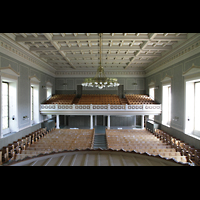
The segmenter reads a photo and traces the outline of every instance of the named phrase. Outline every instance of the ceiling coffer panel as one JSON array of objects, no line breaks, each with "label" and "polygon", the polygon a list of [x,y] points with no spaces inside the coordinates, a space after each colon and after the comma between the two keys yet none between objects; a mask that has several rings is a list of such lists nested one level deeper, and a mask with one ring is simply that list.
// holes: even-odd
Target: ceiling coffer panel
[{"label": "ceiling coffer panel", "polygon": [[[60,71],[71,70],[95,70],[99,64],[99,33],[13,33],[16,42],[25,46],[28,50],[37,55],[44,61],[46,62],[56,70]],[[157,59],[161,58],[162,54],[173,49],[173,45],[181,41],[187,40],[187,33],[102,33],[102,64],[105,69],[112,70],[134,70],[138,69],[143,70],[153,63]]]}]

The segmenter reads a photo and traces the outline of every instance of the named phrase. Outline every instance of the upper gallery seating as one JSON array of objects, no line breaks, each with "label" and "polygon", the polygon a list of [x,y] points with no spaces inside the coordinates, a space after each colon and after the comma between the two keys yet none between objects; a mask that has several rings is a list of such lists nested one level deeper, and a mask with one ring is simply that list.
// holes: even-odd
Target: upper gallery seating
[{"label": "upper gallery seating", "polygon": [[153,134],[146,130],[119,130],[109,129],[111,130],[106,130],[106,136],[108,147],[108,148],[117,149],[123,149],[126,151],[132,151],[134,150],[141,153],[147,152],[147,153],[155,155],[160,155],[163,157],[169,158],[173,158],[179,162],[188,162],[186,157],[185,155],[181,155],[181,152],[176,152],[176,149],[161,140],[153,135]]},{"label": "upper gallery seating", "polygon": [[150,97],[147,96],[149,95],[134,94],[129,94],[125,95],[125,96],[129,104],[155,104],[155,100],[154,102]]},{"label": "upper gallery seating", "polygon": [[76,98],[76,95],[74,94],[57,94],[53,96],[43,104],[81,104],[79,105],[88,104],[100,104],[104,105],[108,104],[112,105],[131,104],[155,104],[155,101],[154,101],[149,97],[147,95],[135,94],[129,94],[125,95],[125,98],[119,98],[119,96],[115,94],[84,94],[80,97],[82,98]]},{"label": "upper gallery seating", "polygon": [[57,94],[53,96],[48,100],[43,104],[72,104],[73,101],[76,96],[76,94]]},{"label": "upper gallery seating", "polygon": [[109,104],[113,105],[113,104],[117,105],[121,105],[121,103],[118,95],[110,95],[104,94],[106,95],[99,94],[91,95],[83,94],[78,103],[79,104],[101,104],[106,105],[104,104]]}]

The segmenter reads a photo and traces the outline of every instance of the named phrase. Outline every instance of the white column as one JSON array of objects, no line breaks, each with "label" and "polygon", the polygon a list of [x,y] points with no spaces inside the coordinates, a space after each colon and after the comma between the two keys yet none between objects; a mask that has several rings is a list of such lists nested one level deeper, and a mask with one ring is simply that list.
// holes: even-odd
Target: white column
[{"label": "white column", "polygon": [[59,115],[56,115],[56,128],[59,129],[60,129],[59,124]]},{"label": "white column", "polygon": [[90,115],[90,129],[93,129],[93,115]]},{"label": "white column", "polygon": [[107,129],[110,129],[110,115],[108,115],[107,120]]},{"label": "white column", "polygon": [[135,114],[133,121],[134,119],[133,123],[135,128],[136,128],[136,116]]},{"label": "white column", "polygon": [[97,126],[97,115],[95,115],[95,126]]},{"label": "white column", "polygon": [[144,115],[142,115],[141,118],[141,128],[144,129]]}]

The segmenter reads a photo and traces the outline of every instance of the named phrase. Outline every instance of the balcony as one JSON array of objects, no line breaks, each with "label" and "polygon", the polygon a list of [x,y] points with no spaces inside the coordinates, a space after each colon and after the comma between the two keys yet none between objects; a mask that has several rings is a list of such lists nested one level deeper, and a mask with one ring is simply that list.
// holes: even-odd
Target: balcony
[{"label": "balcony", "polygon": [[40,107],[40,113],[44,115],[157,115],[161,114],[161,104],[149,104],[123,105],[109,105],[111,104],[103,105],[94,105],[92,104],[88,105],[62,104],[41,104]]}]

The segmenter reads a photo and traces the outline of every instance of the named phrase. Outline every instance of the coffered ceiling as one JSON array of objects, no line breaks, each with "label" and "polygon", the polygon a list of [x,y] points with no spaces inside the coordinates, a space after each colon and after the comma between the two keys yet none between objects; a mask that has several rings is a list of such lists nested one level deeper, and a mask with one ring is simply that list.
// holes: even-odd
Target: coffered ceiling
[{"label": "coffered ceiling", "polygon": [[[96,70],[99,65],[99,33],[11,33],[7,36],[11,36],[14,41],[24,47],[31,52],[36,55],[42,60],[46,62],[57,71],[88,70]],[[103,33],[102,38],[102,66],[104,66],[105,70],[144,70],[156,60],[162,57],[164,53],[169,52],[173,49],[173,47],[187,39],[188,35],[187,33]]]}]

